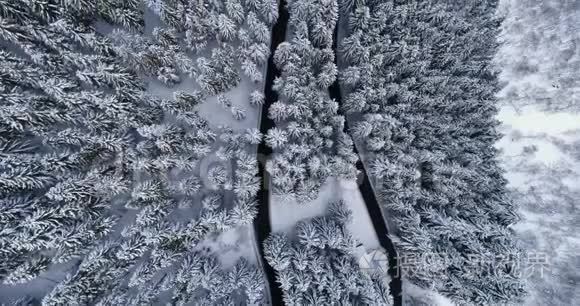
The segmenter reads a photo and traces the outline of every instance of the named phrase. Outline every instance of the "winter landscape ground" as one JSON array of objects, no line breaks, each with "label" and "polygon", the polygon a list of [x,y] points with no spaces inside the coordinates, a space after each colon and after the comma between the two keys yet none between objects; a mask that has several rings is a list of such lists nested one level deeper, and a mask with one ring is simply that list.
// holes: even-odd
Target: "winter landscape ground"
[{"label": "winter landscape ground", "polygon": [[577,305],[580,298],[580,97],[580,1],[572,0],[397,1],[385,0],[0,0],[0,305]]}]

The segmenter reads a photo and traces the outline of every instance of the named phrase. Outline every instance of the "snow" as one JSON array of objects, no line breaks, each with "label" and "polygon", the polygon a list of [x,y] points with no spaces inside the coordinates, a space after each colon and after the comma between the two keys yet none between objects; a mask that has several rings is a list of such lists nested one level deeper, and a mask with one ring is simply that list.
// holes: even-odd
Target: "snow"
[{"label": "snow", "polygon": [[517,111],[513,107],[506,106],[501,109],[497,117],[498,120],[504,122],[512,128],[526,134],[540,134],[557,135],[580,129],[580,114],[575,114],[567,112],[558,112],[550,113],[541,111],[532,106],[526,107]]},{"label": "snow", "polygon": [[578,3],[565,1],[536,1],[526,4],[511,0],[501,0],[502,13],[506,15],[501,38],[503,44],[495,60],[501,68],[500,81],[506,85],[498,95],[501,105],[497,118],[502,124],[499,130],[505,135],[496,145],[501,151],[500,161],[505,170],[511,198],[520,207],[518,212],[522,220],[513,227],[521,241],[526,253],[547,255],[548,266],[542,275],[527,276],[529,294],[524,305],[572,305],[580,295],[580,286],[578,286],[580,258],[577,254],[580,244],[578,204],[580,200],[580,115],[580,79],[577,73],[580,62],[579,36],[577,35]]},{"label": "snow", "polygon": [[313,201],[301,204],[294,200],[270,193],[270,219],[272,232],[281,232],[290,233],[297,222],[319,216],[324,216],[329,202],[337,200],[335,190],[335,181],[329,178],[326,183],[321,188],[317,199]]},{"label": "snow", "polygon": [[356,181],[351,181],[341,180],[338,185],[338,192],[340,192],[342,196],[341,197],[352,212],[353,216],[352,222],[348,226],[349,229],[353,236],[357,238],[362,243],[366,249],[377,249],[381,247],[370,217],[361,194],[358,188]]},{"label": "snow", "polygon": [[217,255],[224,269],[228,269],[234,266],[238,259],[243,257],[248,260],[249,263],[256,264],[257,258],[256,258],[252,241],[254,241],[254,233],[251,225],[247,225],[231,229],[209,238],[201,242],[196,248],[210,250],[212,253]]},{"label": "snow", "polygon": [[198,110],[201,116],[209,122],[211,126],[216,127],[220,125],[224,125],[238,131],[250,128],[257,128],[259,115],[258,108],[251,106],[249,102],[250,93],[256,89],[262,89],[245,77],[242,77],[240,84],[225,94],[232,102],[232,104],[246,110],[246,118],[243,120],[235,120],[232,115],[229,109],[225,109],[217,103],[217,97],[209,97],[204,103],[199,106]]},{"label": "snow", "polygon": [[[577,271],[569,268],[578,264],[577,251],[580,247],[580,236],[575,229],[580,222],[576,209],[580,193],[580,162],[577,152],[569,150],[567,146],[579,141],[580,137],[572,137],[580,127],[579,115],[562,113],[551,114],[534,111],[517,114],[512,110],[508,110],[511,116],[497,117],[504,122],[502,129],[508,133],[497,145],[503,152],[501,158],[502,164],[507,171],[506,176],[513,198],[520,207],[519,214],[523,220],[513,227],[520,237],[528,253],[547,254],[550,260],[549,269],[544,275],[531,278],[529,287],[530,295],[525,305],[541,305],[548,301],[568,301],[570,292],[575,287],[574,283],[562,284],[567,279],[572,279]],[[534,151],[527,154],[523,153],[525,147],[535,147]],[[508,136],[514,132],[522,136],[518,139]]]},{"label": "snow", "polygon": [[361,242],[365,249],[379,249],[380,245],[361,194],[355,181],[339,180],[335,178],[329,178],[322,187],[316,200],[307,203],[299,204],[295,201],[282,198],[281,196],[270,194],[271,209],[270,210],[270,217],[273,232],[282,232],[291,234],[294,227],[299,221],[325,215],[329,203],[334,201],[343,200],[352,213],[353,219],[348,228],[355,239]]},{"label": "snow", "polygon": [[409,281],[403,278],[403,286],[404,298],[403,305],[414,306],[424,305],[435,306],[455,306],[455,304],[448,298],[432,290],[424,289],[417,286],[413,284]]}]

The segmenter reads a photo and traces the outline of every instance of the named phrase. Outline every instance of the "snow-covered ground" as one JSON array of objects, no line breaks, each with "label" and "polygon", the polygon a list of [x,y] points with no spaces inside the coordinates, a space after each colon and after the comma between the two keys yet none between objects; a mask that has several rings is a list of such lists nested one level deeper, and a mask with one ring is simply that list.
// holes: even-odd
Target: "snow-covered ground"
[{"label": "snow-covered ground", "polygon": [[371,219],[357,184],[355,181],[350,181],[342,180],[337,184],[338,192],[344,201],[351,210],[353,215],[353,221],[349,224],[349,228],[354,237],[355,237],[363,244],[366,249],[377,249],[381,247],[377,237],[376,232],[373,227]]},{"label": "snow-covered ground", "polygon": [[[580,295],[578,269],[580,262],[578,252],[580,245],[578,202],[580,198],[580,115],[561,112],[552,113],[544,112],[533,106],[528,106],[516,112],[511,105],[504,105],[498,117],[503,122],[501,129],[505,136],[496,146],[502,150],[501,160],[506,172],[510,192],[514,201],[519,205],[521,220],[514,228],[521,238],[526,252],[525,256],[540,256],[536,259],[544,261],[541,271],[523,271],[529,282],[529,298],[525,305],[542,305],[551,304],[566,305]],[[525,264],[535,264],[524,259]]]},{"label": "snow-covered ground", "polygon": [[[224,94],[231,100],[232,104],[246,111],[246,117],[242,120],[234,120],[231,111],[216,103],[217,96],[209,97],[205,102],[198,106],[199,113],[209,124],[213,128],[226,125],[236,131],[242,131],[249,128],[258,128],[259,108],[250,105],[249,100],[250,93],[255,90],[263,91],[263,82],[255,83],[250,80],[239,69],[241,80],[237,86]],[[223,233],[211,235],[199,244],[199,248],[207,251],[218,256],[224,269],[229,269],[242,257],[261,268],[261,264],[257,250],[254,228],[250,225],[231,229]],[[76,260],[63,264],[54,265],[48,270],[32,281],[25,284],[8,286],[0,285],[0,306],[5,302],[11,302],[26,295],[42,299],[56,284],[64,279],[67,273],[74,272]],[[161,98],[172,99],[175,92],[182,91],[190,93],[201,88],[194,79],[181,74],[181,82],[170,87],[157,80],[146,77],[144,78],[147,83],[147,93]],[[199,212],[199,203],[187,211],[180,209],[174,213],[171,220],[187,222],[192,218],[196,218]],[[136,212],[128,210],[123,215],[110,238],[118,237],[123,228],[134,223]],[[145,27],[144,35],[150,35],[154,27],[162,25],[158,17],[153,14],[150,10],[146,10]],[[111,34],[115,27],[103,22],[97,22],[96,27],[97,31],[105,35]],[[211,153],[204,162],[215,158],[215,154]],[[199,57],[208,54],[204,53],[190,58],[194,61]],[[261,67],[264,76],[266,67]],[[207,174],[201,172],[202,178]],[[229,207],[233,206],[229,203],[225,204]]]},{"label": "snow-covered ground", "polygon": [[243,226],[231,229],[216,235],[209,237],[198,245],[197,248],[201,250],[208,250],[217,255],[221,262],[224,269],[228,269],[234,266],[237,260],[242,257],[248,260],[249,263],[256,264],[257,259],[254,252],[254,248],[252,243],[254,236],[252,225],[248,226]]},{"label": "snow-covered ground", "polygon": [[420,305],[437,306],[454,306],[455,304],[449,299],[438,293],[434,291],[421,288],[404,279],[403,280],[403,292],[405,293],[404,297],[403,304],[407,306],[416,306]]},{"label": "snow-covered ground", "polygon": [[271,223],[273,232],[280,232],[291,233],[297,222],[319,216],[324,215],[329,203],[336,201],[343,200],[348,208],[352,211],[352,221],[348,226],[351,233],[367,250],[380,249],[380,245],[364,202],[357,185],[355,181],[338,180],[330,177],[321,189],[317,199],[307,203],[299,204],[295,201],[270,194],[271,207],[270,212]]},{"label": "snow-covered ground", "polygon": [[580,297],[580,231],[580,215],[579,211],[580,189],[580,1],[529,1],[525,3],[512,0],[502,0],[500,13],[506,16],[501,37],[502,45],[496,59],[501,70],[500,79],[505,86],[499,95],[501,109],[497,117],[502,123],[500,130],[505,136],[496,145],[502,150],[501,161],[506,171],[511,198],[519,205],[519,211],[522,221],[513,227],[521,238],[523,247],[530,258],[524,260],[523,276],[527,278],[529,295],[524,305],[575,305]]},{"label": "snow-covered ground", "polygon": [[[580,189],[580,24],[580,1],[538,0],[521,1],[515,0],[500,0],[499,14],[505,17],[500,38],[500,47],[496,60],[503,88],[498,95],[500,108],[497,118],[501,123],[499,130],[504,136],[495,146],[501,150],[500,162],[506,171],[505,175],[512,200],[519,206],[520,221],[513,228],[520,237],[524,251],[521,271],[528,284],[527,290],[529,294],[523,305],[576,305],[580,296],[580,231],[580,215],[579,211]],[[408,305],[453,305],[447,299],[404,282]]]}]

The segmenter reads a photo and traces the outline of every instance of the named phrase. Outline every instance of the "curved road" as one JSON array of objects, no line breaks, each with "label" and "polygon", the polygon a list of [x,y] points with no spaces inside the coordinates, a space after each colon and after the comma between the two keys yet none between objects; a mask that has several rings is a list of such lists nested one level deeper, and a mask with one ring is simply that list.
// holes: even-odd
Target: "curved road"
[{"label": "curved road", "polygon": [[[398,306],[402,305],[402,289],[401,272],[398,263],[398,257],[393,243],[389,237],[388,233],[388,229],[379,204],[376,198],[374,190],[370,182],[369,177],[363,163],[360,155],[355,144],[353,149],[355,154],[359,156],[356,166],[363,176],[363,181],[358,183],[359,190],[363,198],[370,216],[381,246],[388,252],[389,268],[388,272],[391,278],[390,291],[394,299],[394,305]],[[329,89],[330,97],[334,99],[341,106],[342,104],[342,98],[338,77]],[[335,63],[338,67],[338,53],[337,49],[338,31],[338,21],[337,26],[334,31],[333,36],[333,48],[335,52]],[[347,134],[349,130],[348,121],[345,120],[344,130]],[[342,113],[342,107],[340,107],[339,114],[343,115],[346,119],[346,115]]]},{"label": "curved road", "polygon": [[[261,187],[257,196],[259,203],[257,216],[254,222],[254,227],[258,240],[258,247],[267,279],[271,295],[271,301],[274,306],[284,305],[282,289],[276,283],[276,273],[264,258],[263,243],[268,237],[271,231],[269,204],[269,176],[265,168],[265,163],[268,157],[272,155],[272,149],[266,145],[265,140],[258,145],[259,174],[261,181]],[[394,298],[394,306],[402,305],[401,282],[396,252],[393,244],[388,235],[388,230],[365,168],[360,158],[355,167],[363,173],[363,182],[358,186],[362,195],[381,245],[388,252],[389,264],[389,273],[391,277],[390,290]],[[275,123],[268,116],[268,110],[271,104],[278,100],[278,95],[272,88],[275,77],[279,76],[280,72],[273,62],[273,55],[278,45],[284,41],[289,17],[286,7],[286,0],[279,0],[279,17],[272,30],[271,47],[271,53],[269,58],[264,91],[265,101],[261,111],[260,132],[265,135],[269,129],[275,127]],[[335,99],[341,105],[342,99],[339,84],[337,79],[329,89],[330,97]],[[333,36],[333,48],[337,53],[337,38],[338,24]],[[348,131],[348,122],[345,122],[345,131]],[[355,145],[354,152],[360,156]],[[336,61],[339,56],[334,56]]]},{"label": "curved road", "polygon": [[[258,213],[254,222],[254,226],[258,241],[258,247],[270,290],[272,306],[284,305],[282,289],[277,285],[276,278],[276,273],[273,268],[269,265],[264,256],[263,244],[271,232],[271,228],[269,212],[269,183],[270,179],[268,173],[265,169],[265,163],[269,156],[272,155],[272,150],[263,140],[258,146],[258,160],[259,174],[261,181],[261,187],[257,195],[258,201]],[[271,104],[278,100],[278,94],[272,89],[275,78],[280,75],[280,71],[275,65],[273,59],[274,53],[279,44],[283,42],[285,38],[289,15],[286,9],[286,0],[281,0],[278,2],[279,16],[272,30],[271,44],[270,49],[271,53],[268,62],[264,92],[265,100],[261,111],[260,126],[260,131],[264,136],[269,129],[275,127],[275,123],[268,116],[268,110]]]}]

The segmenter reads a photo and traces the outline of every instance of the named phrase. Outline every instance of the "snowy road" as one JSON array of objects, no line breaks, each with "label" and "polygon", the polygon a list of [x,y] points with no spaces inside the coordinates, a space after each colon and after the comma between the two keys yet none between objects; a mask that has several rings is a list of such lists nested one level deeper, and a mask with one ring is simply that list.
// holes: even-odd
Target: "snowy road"
[{"label": "snowy road", "polygon": [[[270,217],[269,190],[269,176],[265,168],[266,158],[272,154],[272,150],[263,140],[258,147],[258,159],[259,175],[261,179],[261,188],[257,195],[258,201],[258,213],[254,221],[254,225],[259,246],[258,248],[261,256],[271,295],[271,299],[272,305],[283,305],[283,297],[281,288],[277,285],[275,272],[264,257],[263,243],[268,237],[271,231]],[[269,58],[264,91],[265,101],[261,112],[260,125],[260,131],[264,136],[269,129],[275,126],[274,122],[268,117],[268,107],[277,100],[278,94],[272,89],[275,77],[279,75],[280,71],[275,66],[273,58],[277,46],[285,40],[287,25],[289,19],[289,15],[286,9],[286,0],[280,0],[278,5],[279,11],[279,16],[272,30],[271,49],[271,53]]]},{"label": "snowy road", "polygon": [[[354,153],[360,157],[355,166],[362,176],[362,182],[360,179],[357,183],[360,193],[362,196],[370,217],[381,246],[388,252],[389,266],[389,274],[391,278],[390,291],[393,296],[395,306],[402,305],[402,286],[400,268],[398,264],[397,254],[393,243],[389,237],[388,229],[380,207],[370,182],[369,177],[363,163],[355,144],[353,147]],[[342,99],[338,77],[329,89],[330,96],[341,105]],[[335,62],[338,58],[337,49],[338,25],[335,29],[333,37],[333,48],[335,51]],[[345,120],[344,130],[348,133],[349,129],[348,121]],[[339,115],[343,108],[339,107]]]}]

